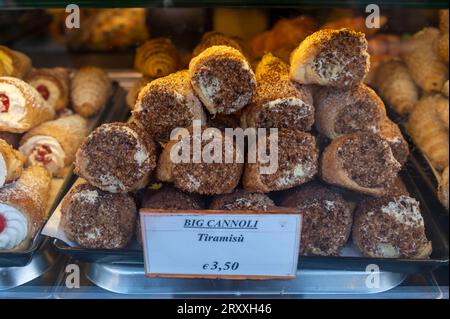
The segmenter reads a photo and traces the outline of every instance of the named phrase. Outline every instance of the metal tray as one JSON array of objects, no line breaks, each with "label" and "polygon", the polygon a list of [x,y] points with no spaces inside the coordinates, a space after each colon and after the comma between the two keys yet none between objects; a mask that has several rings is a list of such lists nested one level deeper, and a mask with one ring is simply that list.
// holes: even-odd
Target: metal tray
[{"label": "metal tray", "polygon": [[[100,123],[109,122],[122,119],[129,111],[125,104],[125,91],[119,86],[117,82],[113,82],[113,93],[102,111],[95,117],[89,120],[89,130],[91,130],[98,126]],[[39,230],[27,249],[23,251],[0,251],[0,267],[18,267],[27,265],[31,260],[34,254],[39,248],[46,237],[41,235],[41,231],[45,223],[44,223]],[[58,184],[54,192],[52,201],[49,205],[49,216],[54,211],[65,194],[76,179],[76,178],[71,169],[64,179],[54,179],[52,183],[56,183]]]}]

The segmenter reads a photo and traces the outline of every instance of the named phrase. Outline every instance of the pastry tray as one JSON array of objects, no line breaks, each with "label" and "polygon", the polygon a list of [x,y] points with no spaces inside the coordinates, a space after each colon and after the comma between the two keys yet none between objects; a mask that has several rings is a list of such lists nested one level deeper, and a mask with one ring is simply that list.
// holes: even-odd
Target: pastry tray
[{"label": "pastry tray", "polygon": [[[90,131],[102,123],[122,120],[127,115],[129,111],[125,104],[125,91],[119,86],[117,82],[113,82],[113,93],[102,111],[88,122]],[[42,244],[45,238],[46,237],[40,234],[45,222],[39,230],[27,249],[23,251],[0,251],[0,267],[17,267],[24,266],[30,262],[34,254]],[[76,179],[76,177],[71,168],[64,178],[54,178],[52,181],[52,186],[48,208],[49,216],[52,214],[65,194]]]}]

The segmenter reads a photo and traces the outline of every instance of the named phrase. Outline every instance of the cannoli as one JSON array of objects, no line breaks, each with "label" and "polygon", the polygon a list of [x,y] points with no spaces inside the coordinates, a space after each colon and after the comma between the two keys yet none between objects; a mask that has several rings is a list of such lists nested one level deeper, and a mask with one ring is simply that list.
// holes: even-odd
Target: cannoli
[{"label": "cannoli", "polygon": [[138,79],[129,90],[127,94],[126,99],[127,104],[131,110],[133,110],[135,106],[137,98],[139,94],[140,90],[153,80],[152,78],[147,77],[143,77],[139,79]]},{"label": "cannoli", "polygon": [[34,69],[26,76],[26,81],[35,88],[48,103],[57,111],[67,108],[69,97],[69,75],[68,71],[62,68],[54,68],[52,69]]},{"label": "cannoli", "polygon": [[206,115],[199,100],[193,91],[189,81],[188,71],[184,70],[153,81],[141,89],[134,109],[132,113],[136,122],[140,125],[157,140],[168,140],[173,129],[187,127],[191,126],[193,120],[200,120],[204,125],[206,122]]},{"label": "cannoli", "polygon": [[84,141],[76,153],[75,166],[75,173],[85,179],[91,184],[105,191],[116,193],[122,193],[134,191],[143,188],[148,183],[151,173],[155,167],[157,158],[156,150],[156,146],[153,141],[140,128],[133,124],[117,123],[110,123],[102,125],[93,131]]},{"label": "cannoli", "polygon": [[362,83],[348,90],[343,90],[335,88],[322,88],[315,96],[314,102],[316,109],[316,129],[321,133],[331,139],[347,134],[362,131],[376,133],[380,131],[381,125],[386,115],[385,107],[383,102],[374,91]]},{"label": "cannoli", "polygon": [[449,167],[447,166],[444,170],[439,181],[438,190],[438,197],[443,206],[448,210],[449,208]]},{"label": "cannoli", "polygon": [[394,258],[404,258],[421,259],[428,258],[432,251],[431,242],[427,240],[425,233],[423,217],[421,215],[419,203],[412,197],[405,195],[399,196],[375,198],[366,198],[361,201],[356,208],[352,234],[353,241],[362,254],[369,257]]},{"label": "cannoli", "polygon": [[15,180],[19,178],[22,173],[23,168],[25,160],[24,156],[19,152],[17,151],[3,139],[0,139],[0,187]]},{"label": "cannoli", "polygon": [[0,77],[0,130],[15,133],[23,133],[36,126],[55,117],[55,111],[40,95],[34,88],[25,82],[17,78],[7,77]]},{"label": "cannoli", "polygon": [[388,189],[392,186],[402,166],[395,158],[388,142],[376,134],[365,132],[360,132],[342,136],[334,140],[323,152],[321,162],[321,177],[325,182],[339,186],[358,192],[376,196],[381,196],[387,193]]},{"label": "cannoli", "polygon": [[246,58],[250,63],[252,60],[250,51],[242,40],[236,37],[226,35],[222,33],[215,31],[211,31],[204,34],[199,44],[193,49],[192,57],[195,57],[210,47],[219,45],[231,47],[241,52]]},{"label": "cannoli", "polygon": [[241,118],[243,127],[266,128],[285,128],[296,129],[304,131],[309,131],[314,123],[314,111],[312,94],[309,87],[296,84],[290,81],[289,76],[289,66],[280,59],[275,57],[269,53],[264,56],[262,60],[258,65],[255,73],[257,84],[256,92],[250,105],[244,109],[244,112]]},{"label": "cannoli", "polygon": [[290,78],[295,81],[301,84],[316,84],[326,86],[332,86],[341,88],[354,86],[363,81],[369,70],[370,62],[370,58],[367,50],[368,44],[364,36],[364,34],[346,29],[338,30],[321,30],[314,33],[305,39],[292,53],[291,57]]},{"label": "cannoli", "polygon": [[82,117],[78,115],[71,115],[47,122],[46,122],[34,128],[25,134],[21,139],[19,149],[23,154],[27,160],[27,165],[41,165],[51,172],[53,176],[64,177],[64,168],[72,164],[75,158],[75,154],[78,148],[86,137],[88,133],[87,121]]},{"label": "cannoli", "polygon": [[411,112],[418,99],[419,93],[417,88],[406,66],[401,61],[395,60],[380,64],[375,77],[374,84],[377,88],[379,93],[383,98],[395,111],[401,115],[407,114]]},{"label": "cannoli", "polygon": [[132,238],[137,214],[137,209],[133,198],[127,194],[116,194],[103,191],[86,183],[83,183],[76,186],[67,194],[62,202],[61,215],[62,213],[61,224],[68,239],[75,242],[82,247],[94,249],[111,249],[124,248]]},{"label": "cannoli", "polygon": [[106,103],[112,91],[112,84],[106,72],[99,68],[95,67],[85,67],[78,70],[75,74],[71,82],[71,95],[72,107],[74,111],[84,117],[90,117],[96,115]]},{"label": "cannoli", "polygon": [[166,76],[178,70],[179,62],[179,57],[177,49],[170,39],[161,37],[149,40],[137,48],[134,65],[136,70],[148,77],[155,78]]},{"label": "cannoli", "polygon": [[[226,139],[226,134],[215,128],[210,128],[202,127],[201,134],[191,131],[187,134],[180,136],[180,140],[172,140],[167,143],[159,159],[156,175],[160,181],[173,183],[176,188],[189,193],[195,193],[205,195],[212,195],[228,193],[232,192],[238,184],[242,175],[243,165],[243,161],[238,161],[239,158],[243,159],[243,154],[244,150],[234,143],[232,138]],[[221,145],[225,144],[225,147],[221,146],[217,151],[215,146],[210,155],[205,152],[212,144],[216,145],[217,140],[221,141]],[[191,145],[196,144],[201,145],[201,152],[197,153]],[[182,153],[180,158],[173,157],[181,151]],[[196,159],[200,154],[201,158]]]},{"label": "cannoli", "polygon": [[393,122],[386,116],[381,125],[379,134],[383,139],[387,141],[391,148],[393,154],[395,158],[401,165],[405,164],[408,158],[409,154],[409,147],[407,142],[403,136],[398,125]]},{"label": "cannoli", "polygon": [[449,133],[445,126],[441,121],[436,110],[436,106],[443,97],[439,95],[432,96],[425,96],[419,100],[409,118],[407,124],[408,131],[415,143],[428,158],[436,169],[442,170],[449,165]]},{"label": "cannoli", "polygon": [[439,30],[434,28],[429,27],[424,29],[417,33],[410,39],[406,41],[402,51],[402,56],[405,63],[408,68],[413,79],[425,92],[440,91],[448,77],[448,67],[443,63],[438,55],[435,51],[434,46],[439,37]]},{"label": "cannoli", "polygon": [[204,51],[196,57],[192,59],[189,65],[189,71],[192,87],[209,112],[213,115],[217,113],[231,114],[237,112],[250,102],[254,94],[256,87],[256,82],[254,74],[248,62],[242,54],[237,50],[233,48],[225,46],[212,46]]},{"label": "cannoli", "polygon": [[0,250],[22,250],[26,249],[33,238],[46,219],[47,207],[51,184],[51,176],[45,169],[39,166],[32,166],[24,170],[22,174],[18,180],[5,186],[0,189]]},{"label": "cannoli", "polygon": [[275,203],[266,194],[260,193],[256,193],[248,192],[244,190],[240,189],[236,189],[233,193],[229,194],[224,194],[215,196],[209,206],[209,209],[216,210],[254,210],[262,212],[269,210],[272,208],[276,207]]},{"label": "cannoli", "polygon": [[17,149],[19,146],[19,144],[22,134],[6,132],[0,132],[0,139],[2,139],[4,140],[14,148]]},{"label": "cannoli", "polygon": [[32,68],[32,63],[30,58],[24,54],[20,52],[10,49],[4,46],[0,45],[0,76],[9,76],[19,78],[24,78]]},{"label": "cannoli", "polygon": [[[273,133],[264,138],[260,138],[254,143],[249,146],[249,154],[257,154],[256,162],[253,163],[249,162],[245,165],[245,169],[243,177],[243,185],[245,190],[252,192],[265,192],[284,190],[303,184],[313,179],[318,171],[318,160],[319,154],[315,138],[311,134],[301,131],[286,129],[279,129],[278,132],[277,154],[270,153],[270,163],[263,163],[260,153],[257,149],[273,150],[270,145],[273,141]],[[277,163],[273,160],[275,155]],[[274,169],[270,169],[271,164]],[[279,166],[274,167],[275,163]]]}]

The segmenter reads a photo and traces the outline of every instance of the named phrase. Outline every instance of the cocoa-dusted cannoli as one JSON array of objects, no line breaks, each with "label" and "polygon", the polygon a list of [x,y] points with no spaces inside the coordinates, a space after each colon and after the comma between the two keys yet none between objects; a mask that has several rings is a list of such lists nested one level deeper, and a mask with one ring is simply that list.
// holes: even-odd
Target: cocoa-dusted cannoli
[{"label": "cocoa-dusted cannoli", "polygon": [[67,70],[62,68],[55,68],[49,69],[43,68],[41,69],[34,69],[26,76],[26,81],[36,89],[47,102],[53,107],[56,112],[64,109],[67,107],[69,99],[69,74]]},{"label": "cocoa-dusted cannoli", "polygon": [[50,192],[51,182],[51,177],[48,171],[39,166],[32,166],[24,170],[22,174],[18,180],[0,188],[0,250],[25,250],[47,218],[47,206]]},{"label": "cocoa-dusted cannoli", "polygon": [[291,82],[289,78],[289,66],[280,59],[269,53],[265,55],[257,67],[255,73],[257,84],[256,92],[250,105],[244,109],[241,119],[241,126],[246,127],[285,128],[296,129],[304,131],[309,131],[314,123],[314,112],[312,92],[309,87]]},{"label": "cocoa-dusted cannoli", "polygon": [[374,91],[362,83],[357,86],[348,90],[332,88],[323,88],[315,95],[314,102],[316,109],[316,121],[315,126],[318,131],[329,138],[334,139],[343,135],[360,131],[364,131],[378,133],[386,116],[385,106],[383,102]]},{"label": "cocoa-dusted cannoli", "polygon": [[190,84],[189,76],[187,69],[155,80],[141,89],[133,112],[134,120],[140,125],[157,140],[168,140],[173,130],[177,128],[183,128],[192,125],[192,120],[201,120],[202,124],[206,124],[206,115],[199,100],[194,93]]},{"label": "cocoa-dusted cannoli", "polygon": [[449,167],[447,166],[444,170],[440,178],[438,188],[438,197],[443,206],[448,210],[449,208]]},{"label": "cocoa-dusted cannoli", "polygon": [[78,148],[88,134],[88,130],[87,121],[82,117],[78,115],[70,115],[55,120],[46,122],[32,129],[23,136],[20,142],[19,150],[23,153],[27,160],[27,165],[41,165],[50,171],[54,176],[63,177],[66,172],[65,168],[71,165],[75,158],[75,154]]},{"label": "cocoa-dusted cannoli", "polygon": [[431,242],[427,240],[425,233],[423,218],[420,211],[420,204],[413,198],[406,195],[399,196],[375,198],[366,198],[361,201],[356,208],[352,234],[353,241],[362,254],[369,257],[396,258],[408,258],[419,259],[428,258],[432,251]]},{"label": "cocoa-dusted cannoli", "polygon": [[0,77],[0,130],[13,133],[23,133],[36,126],[55,117],[55,111],[40,95],[34,88],[25,82],[17,78],[9,77]]},{"label": "cocoa-dusted cannoli", "polygon": [[16,51],[4,46],[0,45],[0,76],[9,76],[19,78],[21,79],[25,77],[32,68],[32,64],[31,60],[28,56],[21,52]]},{"label": "cocoa-dusted cannoli", "polygon": [[[173,183],[180,190],[190,193],[196,193],[204,195],[211,195],[229,193],[233,191],[239,182],[243,171],[243,160],[238,162],[238,158],[243,159],[243,150],[234,143],[231,145],[231,138],[229,139],[230,145],[226,146],[225,137],[227,135],[216,128],[209,128],[203,127],[201,131],[201,135],[191,131],[187,134],[183,135],[180,140],[172,140],[167,143],[159,159],[157,170],[157,177],[160,181]],[[204,148],[219,140],[223,141],[218,150],[211,151],[211,157],[206,153]],[[190,145],[198,144],[202,146],[202,150],[198,153]],[[178,158],[172,157],[181,151],[188,155],[187,159],[183,154]],[[204,154],[206,154],[207,160],[205,160]]]},{"label": "cocoa-dusted cannoli", "polygon": [[244,190],[240,189],[236,189],[233,193],[228,194],[224,194],[215,196],[208,209],[217,210],[246,210],[267,211],[276,206],[272,199],[265,194],[259,193],[248,192]]},{"label": "cocoa-dusted cannoli", "polygon": [[358,192],[376,196],[381,196],[387,193],[387,192],[394,182],[402,166],[395,158],[388,142],[375,133],[361,132],[342,136],[336,139],[324,150],[321,160],[321,177],[325,182],[346,188]]},{"label": "cocoa-dusted cannoli", "polygon": [[297,207],[302,214],[303,221],[302,223],[300,253],[302,255],[310,255],[337,256],[347,241],[351,232],[353,217],[353,204],[345,200],[341,194],[318,182],[311,182],[288,192],[283,198],[281,202],[281,206],[288,207]]},{"label": "cocoa-dusted cannoli", "polygon": [[22,173],[23,168],[25,160],[24,156],[19,152],[17,151],[3,139],[0,139],[0,187],[15,180],[19,178]]},{"label": "cocoa-dusted cannoli", "polygon": [[153,80],[153,78],[145,77],[145,76],[135,81],[133,85],[129,90],[126,97],[126,101],[129,108],[132,110],[135,108],[136,101],[138,97],[140,90]]},{"label": "cocoa-dusted cannoli", "polygon": [[89,183],[105,191],[116,193],[122,193],[134,191],[143,188],[148,182],[151,173],[155,167],[157,158],[156,150],[156,146],[152,140],[139,128],[135,125],[122,123],[110,123],[102,125],[93,131],[84,141],[76,153],[75,168],[75,173],[87,180]]},{"label": "cocoa-dusted cannoli", "polygon": [[368,44],[363,33],[352,31],[347,29],[333,30],[326,29],[320,30],[307,37],[293,52],[291,56],[290,78],[295,81],[301,84],[316,84],[326,86],[332,86],[341,88],[354,86],[363,81],[369,70],[370,62],[370,58],[367,51]]},{"label": "cocoa-dusted cannoli", "polygon": [[250,65],[243,55],[236,49],[226,46],[212,46],[204,51],[190,61],[189,70],[192,87],[210,113],[213,114],[219,113],[229,114],[237,112],[250,102],[254,94],[256,86],[256,82],[255,77]]},{"label": "cocoa-dusted cannoli", "polygon": [[134,200],[129,194],[117,194],[106,192],[86,183],[83,183],[76,186],[66,195],[62,203],[61,212],[62,216],[61,221],[62,226],[68,239],[75,242],[82,247],[94,249],[114,249],[126,247],[132,237],[136,220],[137,210]]},{"label": "cocoa-dusted cannoli", "polygon": [[161,37],[162,38],[157,38],[148,40],[143,44],[137,48],[135,59],[135,69],[146,76],[153,78],[163,77],[177,71],[179,63],[179,55],[177,49],[170,39]]},{"label": "cocoa-dusted cannoli", "polygon": [[[252,192],[266,192],[284,190],[303,184],[313,179],[318,171],[318,160],[319,154],[315,138],[311,134],[297,130],[283,129],[279,129],[278,132],[277,154],[270,153],[270,163],[264,163],[258,153],[257,148],[272,150],[270,145],[273,133],[265,138],[259,138],[256,143],[249,146],[249,154],[258,154],[255,163],[246,163],[243,178],[243,185],[245,190]],[[269,167],[274,166],[276,160],[277,167]],[[270,170],[265,172],[262,170]]]},{"label": "cocoa-dusted cannoli", "polygon": [[219,45],[231,47],[241,52],[247,59],[250,63],[252,60],[250,50],[242,39],[233,36],[229,36],[217,31],[211,31],[204,34],[199,44],[193,49],[192,57],[195,57],[210,47]]},{"label": "cocoa-dusted cannoli", "polygon": [[387,116],[382,123],[380,128],[379,135],[388,142],[391,148],[393,154],[395,158],[401,165],[405,164],[408,158],[409,154],[409,148],[408,143],[403,136],[398,125],[392,122]]}]

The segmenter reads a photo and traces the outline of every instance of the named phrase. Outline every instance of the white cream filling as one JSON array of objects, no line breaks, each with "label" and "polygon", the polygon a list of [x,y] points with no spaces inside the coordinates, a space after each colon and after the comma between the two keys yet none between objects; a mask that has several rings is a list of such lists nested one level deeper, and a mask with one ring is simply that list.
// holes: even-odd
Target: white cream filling
[{"label": "white cream filling", "polygon": [[5,184],[7,173],[7,166],[4,158],[2,153],[0,153],[0,187],[1,187]]},{"label": "white cream filling", "polygon": [[[52,173],[54,174],[64,167],[65,153],[58,141],[54,137],[40,135],[36,135],[27,140],[19,149],[20,153],[21,151],[27,159],[27,165],[39,165],[43,166]],[[44,145],[51,149],[51,153],[44,157],[49,161],[46,165],[36,158],[39,146],[40,147]]]},{"label": "white cream filling", "polygon": [[31,85],[38,91],[38,87],[42,85],[46,87],[49,93],[48,99],[46,101],[54,108],[56,104],[56,103],[60,96],[58,87],[52,82],[46,79],[42,79],[37,78],[39,79],[34,80],[29,83]]},{"label": "white cream filling", "polygon": [[15,208],[5,204],[0,203],[0,213],[6,221],[6,226],[0,234],[0,249],[12,249],[19,245],[26,237],[28,232],[28,221],[26,217],[20,211]]},{"label": "white cream filling", "polygon": [[8,112],[0,112],[0,125],[15,128],[20,128],[19,121],[24,117],[25,113],[25,99],[21,91],[16,87],[8,83],[0,83],[0,93],[4,94],[8,97],[9,101],[9,108]]}]

